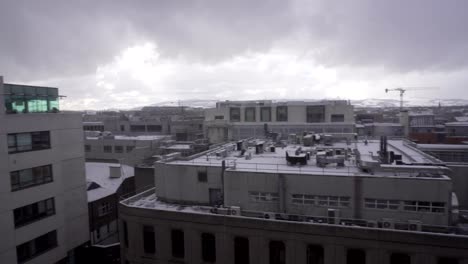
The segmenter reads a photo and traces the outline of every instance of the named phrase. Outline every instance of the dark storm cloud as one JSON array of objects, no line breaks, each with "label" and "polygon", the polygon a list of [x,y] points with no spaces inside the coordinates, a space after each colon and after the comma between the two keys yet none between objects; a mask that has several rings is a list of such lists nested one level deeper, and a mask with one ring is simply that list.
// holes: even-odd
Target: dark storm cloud
[{"label": "dark storm cloud", "polygon": [[343,65],[360,66],[383,66],[392,71],[444,71],[467,67],[468,61],[468,35],[465,27],[468,23],[468,16],[464,14],[468,7],[468,1],[459,0],[371,1],[236,1],[69,1],[25,1],[5,0],[0,5],[0,71],[3,75],[22,81],[89,74],[95,72],[97,66],[107,63],[124,48],[146,41],[156,42],[163,57],[173,57],[182,55],[194,61],[211,62],[228,58],[247,51],[266,51],[275,46],[311,53],[320,64],[331,66]]}]

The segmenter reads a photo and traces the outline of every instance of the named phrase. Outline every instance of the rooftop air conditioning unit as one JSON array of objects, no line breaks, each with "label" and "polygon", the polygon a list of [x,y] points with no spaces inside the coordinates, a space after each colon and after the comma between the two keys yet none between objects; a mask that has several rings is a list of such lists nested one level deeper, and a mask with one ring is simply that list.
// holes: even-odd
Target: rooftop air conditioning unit
[{"label": "rooftop air conditioning unit", "polygon": [[413,231],[421,231],[422,229],[422,222],[418,220],[409,220],[408,223],[408,230]]},{"label": "rooftop air conditioning unit", "polygon": [[240,216],[241,214],[241,210],[239,206],[231,206],[230,209],[229,214],[235,216]]},{"label": "rooftop air conditioning unit", "polygon": [[327,211],[327,215],[328,223],[331,224],[339,224],[340,220],[339,217],[339,213],[340,213],[339,209],[328,209]]},{"label": "rooftop air conditioning unit", "polygon": [[275,214],[273,213],[269,213],[265,212],[263,215],[263,218],[268,219],[275,219]]},{"label": "rooftop air conditioning unit", "polygon": [[383,218],[385,219],[382,219],[382,228],[389,229],[394,229],[395,227],[394,219],[387,218]]},{"label": "rooftop air conditioning unit", "polygon": [[377,221],[372,220],[368,220],[370,221],[367,221],[367,227],[373,228],[377,228],[378,226],[378,225]]}]

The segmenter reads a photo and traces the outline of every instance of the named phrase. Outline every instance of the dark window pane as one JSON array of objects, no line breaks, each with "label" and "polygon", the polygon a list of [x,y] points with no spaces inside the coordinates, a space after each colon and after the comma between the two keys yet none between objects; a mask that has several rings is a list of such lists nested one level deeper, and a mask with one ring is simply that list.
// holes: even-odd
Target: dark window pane
[{"label": "dark window pane", "polygon": [[324,250],[322,246],[316,245],[308,245],[307,250],[307,264],[323,264],[324,262]]},{"label": "dark window pane", "polygon": [[366,262],[366,254],[364,250],[358,249],[348,249],[347,252],[347,258],[346,256],[347,262],[345,263],[350,264],[365,264]]},{"label": "dark window pane", "polygon": [[29,241],[17,246],[16,249],[17,255],[17,259],[18,263],[22,263],[31,259],[57,246],[57,234],[55,230],[53,231]]},{"label": "dark window pane", "polygon": [[276,109],[276,121],[281,122],[287,122],[288,120],[288,107],[286,106],[278,106]]},{"label": "dark window pane", "polygon": [[176,258],[184,258],[185,254],[184,239],[184,232],[181,230],[173,230],[171,231],[172,245],[172,256]]},{"label": "dark window pane", "polygon": [[344,115],[342,114],[332,114],[331,117],[331,122],[344,122]]},{"label": "dark window pane", "polygon": [[325,107],[323,106],[307,106],[306,109],[306,121],[310,123],[326,122],[325,121]]},{"label": "dark window pane", "polygon": [[203,233],[202,236],[202,257],[203,261],[208,262],[216,262],[216,244],[215,237],[213,234],[207,233]]},{"label": "dark window pane", "polygon": [[230,121],[233,122],[240,122],[240,108],[236,108],[238,107],[234,108],[230,108]]},{"label": "dark window pane", "polygon": [[234,255],[235,259],[234,260],[235,264],[249,264],[249,242],[248,238],[244,237],[235,237],[234,242]]},{"label": "dark window pane", "polygon": [[244,111],[245,115],[244,120],[245,118],[245,122],[255,122],[256,120],[256,114],[255,116],[256,108],[254,107],[246,107]]},{"label": "dark window pane", "polygon": [[271,122],[271,107],[261,107],[260,111],[260,121],[263,122]]},{"label": "dark window pane", "polygon": [[207,182],[207,172],[205,171],[198,171],[198,181],[201,182]]},{"label": "dark window pane", "polygon": [[438,257],[437,264],[459,264],[459,260],[455,258],[445,257],[440,257],[439,259]]},{"label": "dark window pane", "polygon": [[128,229],[127,222],[125,221],[123,221],[123,228],[124,244],[127,249],[129,245],[128,234]]},{"label": "dark window pane", "polygon": [[390,257],[390,264],[411,264],[411,258],[408,254],[400,253],[392,253]]},{"label": "dark window pane", "polygon": [[55,208],[54,197],[49,199],[43,200],[38,202],[21,207],[14,210],[14,217],[15,227],[18,228],[25,225],[55,214]]},{"label": "dark window pane", "polygon": [[143,241],[144,253],[149,254],[154,254],[155,252],[155,235],[154,228],[151,226],[143,226]]},{"label": "dark window pane", "polygon": [[272,264],[284,264],[286,263],[285,259],[285,246],[283,242],[281,241],[270,241],[269,246],[269,263]]}]

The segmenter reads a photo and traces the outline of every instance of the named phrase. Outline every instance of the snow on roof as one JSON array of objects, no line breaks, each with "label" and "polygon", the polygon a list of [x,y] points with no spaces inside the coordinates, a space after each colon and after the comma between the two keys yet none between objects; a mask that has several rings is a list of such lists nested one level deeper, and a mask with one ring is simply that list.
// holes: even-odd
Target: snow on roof
[{"label": "snow on roof", "polygon": [[134,136],[130,136],[116,135],[113,137],[117,140],[155,140],[164,139],[171,136],[167,135],[146,135]]},{"label": "snow on roof", "polygon": [[468,126],[468,122],[449,122],[444,125],[448,126]]},{"label": "snow on roof", "polygon": [[166,147],[165,148],[165,149],[180,150],[182,149],[185,150],[191,149],[191,145],[189,144],[176,144]]},{"label": "snow on roof", "polygon": [[86,162],[86,178],[88,183],[94,182],[102,187],[93,189],[87,192],[88,196],[88,202],[92,202],[113,194],[115,193],[125,179],[129,178],[134,176],[134,168],[130,166],[125,165],[121,165],[121,177],[117,178],[110,178],[110,167],[117,165],[114,163],[106,163],[90,162]]}]

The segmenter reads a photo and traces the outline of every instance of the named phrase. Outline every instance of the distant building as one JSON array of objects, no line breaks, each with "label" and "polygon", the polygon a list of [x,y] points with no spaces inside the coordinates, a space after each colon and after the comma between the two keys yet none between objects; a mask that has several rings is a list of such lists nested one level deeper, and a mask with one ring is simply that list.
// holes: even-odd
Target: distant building
[{"label": "distant building", "polygon": [[340,141],[338,137],[331,140],[323,134],[290,135],[287,140],[253,139],[227,143],[217,148],[183,159],[167,159],[155,164],[155,180],[157,188],[140,193],[121,202],[119,212],[121,221],[122,259],[128,263],[259,263],[463,263],[468,260],[468,236],[460,235],[465,231],[458,225],[458,206],[449,170],[437,159],[415,148],[413,144],[404,140],[392,140]]},{"label": "distant building", "polygon": [[81,115],[60,112],[58,88],[54,88],[4,83],[0,75],[0,176],[2,209],[0,211],[0,233],[2,237],[0,244],[0,263],[73,263],[78,260],[82,246],[89,241],[87,205]]},{"label": "distant building", "polygon": [[172,137],[169,135],[147,135],[133,136],[113,135],[110,133],[93,132],[85,132],[85,156],[88,161],[97,161],[120,162],[131,165],[137,164],[148,158],[161,153],[161,147],[167,145],[163,142],[170,141]]},{"label": "distant building", "polygon": [[403,137],[403,127],[401,124],[397,123],[366,123],[364,124],[356,124],[356,133],[360,136],[366,136],[370,138],[377,138],[381,136],[398,137]]},{"label": "distant building", "polygon": [[293,133],[300,134],[305,132],[324,133],[339,135],[345,137],[354,133],[354,119],[353,106],[347,101],[321,101],[317,102],[287,101],[283,102],[267,100],[261,100],[259,101],[232,101],[218,102],[215,108],[205,110],[205,132],[206,136],[211,143],[221,143],[230,140],[235,140],[250,137],[263,137],[268,132],[279,133],[285,135]]}]

